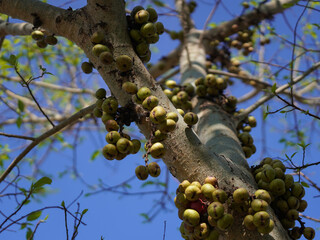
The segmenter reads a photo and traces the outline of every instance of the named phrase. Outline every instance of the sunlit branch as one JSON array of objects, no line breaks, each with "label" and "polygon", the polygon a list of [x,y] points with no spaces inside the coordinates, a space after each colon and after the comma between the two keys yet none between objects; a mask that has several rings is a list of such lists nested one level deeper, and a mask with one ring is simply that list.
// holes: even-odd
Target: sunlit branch
[{"label": "sunlit branch", "polygon": [[279,94],[283,92],[287,89],[293,84],[296,84],[302,80],[318,68],[320,67],[320,62],[318,62],[308,69],[302,74],[294,79],[293,80],[292,84],[285,84],[275,90],[275,94],[268,93],[270,94],[261,98],[256,102],[247,108],[240,114],[238,115],[238,119],[242,119],[243,118],[263,104],[274,97],[277,94]]}]

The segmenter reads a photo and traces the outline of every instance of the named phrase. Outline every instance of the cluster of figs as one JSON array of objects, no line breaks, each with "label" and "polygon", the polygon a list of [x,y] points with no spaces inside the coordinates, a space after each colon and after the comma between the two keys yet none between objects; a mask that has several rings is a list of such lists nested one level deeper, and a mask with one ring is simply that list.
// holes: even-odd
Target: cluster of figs
[{"label": "cluster of figs", "polygon": [[[241,217],[243,226],[246,231],[256,231],[263,235],[268,234],[274,229],[275,223],[269,213],[268,208],[272,208],[283,226],[285,228],[292,239],[300,239],[303,235],[306,239],[311,240],[315,238],[315,229],[306,226],[299,216],[299,212],[303,212],[307,206],[307,202],[302,199],[305,194],[304,187],[298,182],[294,182],[293,176],[289,174],[285,174],[286,168],[280,160],[274,160],[268,157],[263,159],[259,165],[253,168],[253,173],[258,184],[259,189],[251,195],[246,188],[238,188],[231,193],[219,188],[216,177],[207,177],[202,185],[199,181],[190,182],[186,179],[180,183],[177,189],[174,201],[178,211],[178,215],[182,222],[180,226],[181,235],[184,239],[193,240],[218,240],[220,235],[227,233],[234,221],[234,216]],[[296,226],[297,221],[300,226]]]}]

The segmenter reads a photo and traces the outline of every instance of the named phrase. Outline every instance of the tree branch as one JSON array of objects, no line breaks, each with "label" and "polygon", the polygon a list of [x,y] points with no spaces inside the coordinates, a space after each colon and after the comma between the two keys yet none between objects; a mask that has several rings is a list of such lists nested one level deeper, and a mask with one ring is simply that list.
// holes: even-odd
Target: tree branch
[{"label": "tree branch", "polygon": [[12,170],[29,152],[36,146],[41,142],[47,138],[57,133],[67,126],[70,125],[75,122],[79,119],[83,117],[87,114],[92,112],[95,106],[95,104],[92,105],[81,110],[62,122],[43,134],[35,139],[17,158],[13,160],[9,166],[3,173],[0,177],[0,184]]},{"label": "tree branch", "polygon": [[[275,94],[271,94],[271,93],[268,95],[261,98],[256,102],[247,108],[240,114],[239,114],[237,118],[239,119],[243,119],[246,116],[252,112],[260,106],[275,96],[275,95],[283,92],[290,87],[291,83],[289,84],[285,84],[275,90]],[[301,81],[302,80],[318,68],[320,67],[320,62],[318,62],[308,69],[302,74],[294,79],[293,78],[292,84],[295,84]]]}]

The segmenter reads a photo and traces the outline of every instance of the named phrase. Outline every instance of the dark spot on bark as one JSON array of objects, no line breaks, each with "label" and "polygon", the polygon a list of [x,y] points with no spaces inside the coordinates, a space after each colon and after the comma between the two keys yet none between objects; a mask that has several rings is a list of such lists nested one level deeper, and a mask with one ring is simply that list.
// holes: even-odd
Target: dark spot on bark
[{"label": "dark spot on bark", "polygon": [[60,23],[61,21],[61,16],[58,16],[55,21],[56,23]]},{"label": "dark spot on bark", "polygon": [[106,10],[107,9],[105,5],[101,5],[98,3],[96,3],[96,6],[104,10]]}]

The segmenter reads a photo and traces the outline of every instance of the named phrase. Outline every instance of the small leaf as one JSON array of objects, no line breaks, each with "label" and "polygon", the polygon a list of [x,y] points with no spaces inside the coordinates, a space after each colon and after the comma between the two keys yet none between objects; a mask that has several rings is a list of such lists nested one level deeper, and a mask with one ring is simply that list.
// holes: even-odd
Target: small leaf
[{"label": "small leaf", "polygon": [[319,29],[317,30],[320,30],[320,25],[315,23],[311,24],[315,26]]},{"label": "small leaf", "polygon": [[148,182],[144,182],[141,186],[142,188],[148,186],[149,185],[153,185],[156,183],[153,181],[146,181]]},{"label": "small leaf", "polygon": [[18,128],[20,128],[22,123],[22,118],[23,117],[19,116],[16,121],[16,124]]},{"label": "small leaf", "polygon": [[301,182],[301,185],[307,188],[311,187],[305,182]]},{"label": "small leaf", "polygon": [[63,200],[61,203],[62,208],[63,207],[65,207],[65,202]]},{"label": "small leaf", "polygon": [[28,223],[22,223],[20,228],[21,230],[25,228],[26,228],[27,224]]},{"label": "small leaf", "polygon": [[24,104],[21,100],[18,100],[18,110],[19,108],[20,112],[24,112],[25,105]]},{"label": "small leaf", "polygon": [[149,214],[143,213],[138,214],[143,217],[144,219],[145,217],[145,221],[143,222],[146,222],[150,220],[149,216],[147,215]]},{"label": "small leaf", "polygon": [[85,209],[82,211],[82,215],[84,215],[88,210],[89,209]]},{"label": "small leaf", "polygon": [[162,1],[156,0],[152,0],[153,4],[155,4],[155,5],[160,7],[164,7],[165,5]]},{"label": "small leaf", "polygon": [[28,228],[27,231],[26,235],[26,239],[29,240],[32,235],[33,232],[31,228]]},{"label": "small leaf", "polygon": [[123,187],[131,189],[132,187],[130,184],[126,183],[122,185]]},{"label": "small leaf", "polygon": [[48,219],[49,215],[46,215],[44,219],[42,220],[46,221]]},{"label": "small leaf", "polygon": [[275,94],[275,92],[277,88],[276,84],[275,82],[271,88],[271,92]]},{"label": "small leaf", "polygon": [[100,150],[96,150],[96,152],[95,150],[91,156],[91,159],[89,160],[94,161],[99,154],[100,154]]},{"label": "small leaf", "polygon": [[34,211],[36,212],[32,212],[32,213],[28,215],[27,220],[29,221],[33,221],[37,219],[41,216],[42,211]]},{"label": "small leaf", "polygon": [[296,152],[292,154],[291,157],[292,159],[296,154],[298,152]]},{"label": "small leaf", "polygon": [[49,186],[52,182],[52,179],[51,179],[47,177],[42,177],[44,178],[39,179],[37,182],[32,185],[33,190],[34,189],[42,187],[44,185],[49,184]]},{"label": "small leaf", "polygon": [[17,64],[17,57],[15,55],[11,54],[8,60],[8,61],[11,65],[16,66]]}]

